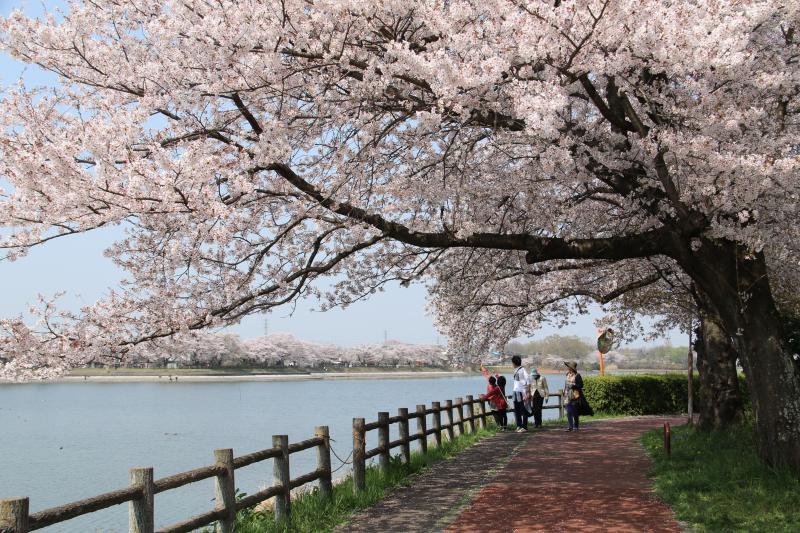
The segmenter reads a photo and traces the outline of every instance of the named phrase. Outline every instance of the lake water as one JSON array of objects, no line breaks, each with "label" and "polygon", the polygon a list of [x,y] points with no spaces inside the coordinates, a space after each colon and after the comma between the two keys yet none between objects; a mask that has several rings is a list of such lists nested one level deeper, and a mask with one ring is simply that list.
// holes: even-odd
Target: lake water
[{"label": "lake water", "polygon": [[[352,450],[352,417],[363,417],[369,422],[377,419],[377,411],[389,411],[393,416],[401,406],[413,412],[416,405],[485,393],[485,379],[479,376],[426,379],[356,379],[276,382],[190,382],[0,384],[0,498],[28,496],[32,512],[128,486],[128,468],[152,465],[156,479],[213,463],[214,448],[233,448],[235,456],[270,447],[272,434],[288,434],[291,443],[312,437],[315,425],[329,425],[334,451],[344,460]],[[168,525],[214,508],[214,480],[210,479],[156,495],[156,527]],[[44,529],[49,532],[127,532],[128,506],[124,504]],[[236,487],[249,494],[272,483],[272,460],[268,460],[236,471]],[[314,449],[291,455],[291,478],[315,469]],[[563,386],[564,377],[547,376],[552,392]],[[368,448],[376,446],[377,432],[368,432]],[[545,418],[556,418],[557,410],[545,410]],[[347,465],[333,475],[338,477],[348,473]],[[342,464],[336,457],[332,457],[333,469]],[[416,421],[411,421],[410,432],[416,432]],[[397,439],[395,425],[390,439]]]}]

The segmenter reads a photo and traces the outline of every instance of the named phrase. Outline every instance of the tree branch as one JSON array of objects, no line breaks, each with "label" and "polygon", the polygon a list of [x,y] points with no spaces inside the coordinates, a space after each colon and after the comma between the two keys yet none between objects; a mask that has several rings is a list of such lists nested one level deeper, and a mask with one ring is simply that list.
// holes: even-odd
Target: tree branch
[{"label": "tree branch", "polygon": [[386,219],[345,202],[339,203],[321,192],[284,164],[275,163],[257,170],[273,171],[325,208],[340,215],[369,225],[381,231],[385,236],[410,245],[426,248],[479,248],[526,251],[526,261],[530,264],[556,259],[625,259],[669,254],[675,247],[676,236],[665,227],[638,234],[603,238],[575,239],[571,240],[522,234],[477,233],[464,237],[458,237],[449,232],[419,232],[410,230],[407,226]]}]

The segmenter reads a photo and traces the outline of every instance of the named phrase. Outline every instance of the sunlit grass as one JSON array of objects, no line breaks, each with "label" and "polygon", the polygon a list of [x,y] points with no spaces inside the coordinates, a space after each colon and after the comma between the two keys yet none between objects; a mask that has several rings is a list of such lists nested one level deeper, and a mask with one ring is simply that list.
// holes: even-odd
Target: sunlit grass
[{"label": "sunlit grass", "polygon": [[694,530],[704,532],[800,532],[800,480],[788,471],[769,469],[758,459],[752,425],[746,424],[724,432],[701,432],[687,426],[673,427],[672,454],[669,458],[664,452],[663,431],[656,430],[645,433],[641,439],[654,459],[653,477],[655,490],[661,498],[672,507],[678,519],[689,523]]}]

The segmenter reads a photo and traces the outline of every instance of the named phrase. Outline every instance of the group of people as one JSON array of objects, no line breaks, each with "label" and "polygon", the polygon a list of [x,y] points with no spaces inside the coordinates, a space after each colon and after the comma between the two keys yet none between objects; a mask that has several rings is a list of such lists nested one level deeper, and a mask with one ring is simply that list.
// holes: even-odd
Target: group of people
[{"label": "group of people", "polygon": [[[542,405],[548,401],[549,391],[547,380],[534,368],[528,373],[522,365],[521,356],[512,356],[512,362],[514,366],[512,397],[517,432],[526,432],[531,415],[534,420],[534,428],[542,427]],[[575,431],[580,429],[580,416],[584,414],[589,415],[594,414],[583,393],[583,380],[577,369],[577,361],[564,361],[567,371],[563,393],[568,425],[567,431]],[[500,374],[490,375],[484,367],[480,368],[488,380],[487,393],[481,397],[490,403],[496,424],[504,431],[508,426],[506,392],[506,378]]]}]

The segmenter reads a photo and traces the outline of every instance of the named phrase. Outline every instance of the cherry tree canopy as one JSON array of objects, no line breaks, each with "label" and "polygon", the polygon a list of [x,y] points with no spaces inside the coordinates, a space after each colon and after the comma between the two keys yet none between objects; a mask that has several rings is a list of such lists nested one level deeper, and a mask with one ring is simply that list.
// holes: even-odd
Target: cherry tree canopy
[{"label": "cherry tree canopy", "polygon": [[[667,255],[710,296],[730,336],[736,336],[760,411],[759,430],[800,465],[800,440],[779,427],[800,427],[800,401],[768,418],[762,397],[794,395],[800,385],[800,369],[782,350],[764,256],[798,265],[798,53],[799,4],[774,1],[645,1],[432,0],[204,1],[133,0],[71,3],[68,14],[39,21],[15,13],[0,22],[4,50],[58,74],[62,84],[49,89],[9,88],[0,107],[0,174],[5,182],[0,209],[6,258],[15,259],[40,242],[125,222],[129,236],[107,251],[130,275],[122,289],[72,315],[47,304],[37,328],[13,318],[2,321],[4,373],[18,375],[68,367],[92,356],[123,356],[128,346],[183,330],[229,323],[305,295],[319,295],[328,306],[349,302],[392,280],[433,282],[433,307],[451,337],[466,340],[479,325],[478,338],[505,337],[517,328],[534,327],[538,318],[506,325],[458,320],[458,312],[474,294],[458,289],[458,279],[505,265],[547,270],[539,289],[523,287],[544,297],[598,267],[607,271],[606,286],[626,285],[642,259]],[[321,275],[336,276],[336,288],[322,295],[312,282]],[[518,291],[511,280],[497,290]]]}]

